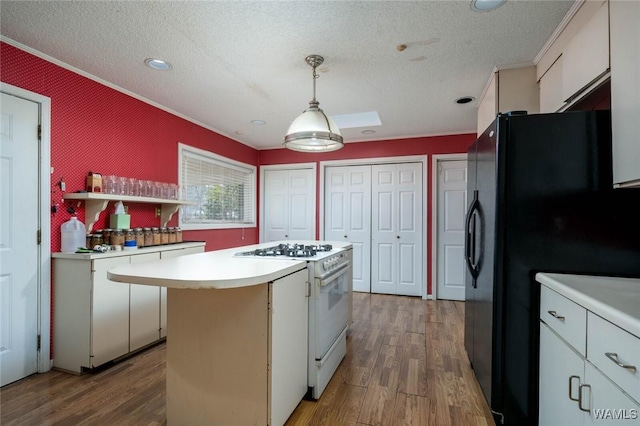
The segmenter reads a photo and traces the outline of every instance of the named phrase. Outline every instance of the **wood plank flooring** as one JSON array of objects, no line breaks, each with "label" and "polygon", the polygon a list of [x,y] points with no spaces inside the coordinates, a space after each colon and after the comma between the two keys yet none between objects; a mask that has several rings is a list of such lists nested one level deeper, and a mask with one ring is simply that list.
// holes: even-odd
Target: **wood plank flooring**
[{"label": "wood plank flooring", "polygon": [[[494,424],[469,363],[464,348],[464,302],[428,301],[416,298],[359,293],[354,293],[354,322],[348,334],[347,354],[319,401],[303,400],[289,419],[286,425],[382,425],[477,426]],[[35,375],[0,389],[0,423],[4,425],[165,425],[165,345],[161,344],[98,372],[77,376],[55,371]]]}]

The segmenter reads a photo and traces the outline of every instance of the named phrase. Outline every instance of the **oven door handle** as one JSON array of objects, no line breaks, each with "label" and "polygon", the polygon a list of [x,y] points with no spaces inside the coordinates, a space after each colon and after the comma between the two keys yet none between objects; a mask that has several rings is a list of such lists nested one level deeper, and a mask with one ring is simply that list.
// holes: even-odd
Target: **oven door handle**
[{"label": "oven door handle", "polygon": [[326,276],[322,279],[321,279],[319,283],[320,287],[323,287],[334,281],[337,276],[344,274],[351,263],[350,261],[347,261],[337,269],[333,271],[330,272],[330,275]]}]

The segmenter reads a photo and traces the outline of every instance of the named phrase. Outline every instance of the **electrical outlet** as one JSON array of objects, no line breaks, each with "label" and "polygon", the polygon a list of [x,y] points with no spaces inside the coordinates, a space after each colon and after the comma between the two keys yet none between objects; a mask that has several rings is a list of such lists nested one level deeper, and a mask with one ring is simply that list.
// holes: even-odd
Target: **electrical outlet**
[{"label": "electrical outlet", "polygon": [[156,217],[160,217],[161,215],[161,209],[160,207],[156,207],[155,213]]}]

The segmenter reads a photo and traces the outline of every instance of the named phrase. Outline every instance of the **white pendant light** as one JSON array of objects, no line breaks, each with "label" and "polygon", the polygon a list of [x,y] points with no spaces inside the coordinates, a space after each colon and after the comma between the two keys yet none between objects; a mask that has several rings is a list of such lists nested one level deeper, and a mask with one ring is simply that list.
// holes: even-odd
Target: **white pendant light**
[{"label": "white pendant light", "polygon": [[324,152],[338,150],[344,146],[343,139],[335,122],[325,114],[323,110],[319,108],[319,103],[316,99],[316,80],[318,77],[316,73],[316,68],[324,62],[324,57],[317,55],[309,55],[305,59],[308,64],[313,68],[313,98],[309,103],[309,108],[294,120],[290,126],[284,139],[284,146],[289,149],[304,152]]}]

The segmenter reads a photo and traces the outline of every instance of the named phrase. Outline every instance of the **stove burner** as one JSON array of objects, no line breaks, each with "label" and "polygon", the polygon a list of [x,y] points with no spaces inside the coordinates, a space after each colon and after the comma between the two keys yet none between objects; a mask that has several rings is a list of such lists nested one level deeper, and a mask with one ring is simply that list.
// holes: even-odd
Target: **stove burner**
[{"label": "stove burner", "polygon": [[307,245],[295,243],[289,243],[287,244],[280,244],[277,246],[260,249],[256,249],[253,251],[239,253],[239,255],[244,256],[275,257],[275,256],[298,257],[313,257],[319,252],[328,252],[332,250],[332,245],[328,244],[312,245]]}]

